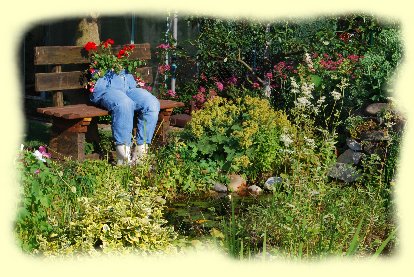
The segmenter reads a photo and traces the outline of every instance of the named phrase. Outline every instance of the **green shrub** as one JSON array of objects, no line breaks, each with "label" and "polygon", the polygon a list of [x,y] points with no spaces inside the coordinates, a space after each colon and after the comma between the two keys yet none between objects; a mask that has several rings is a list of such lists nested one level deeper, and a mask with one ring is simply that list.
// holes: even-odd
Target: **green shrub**
[{"label": "green shrub", "polygon": [[162,217],[165,201],[161,197],[161,192],[148,183],[148,179],[140,168],[121,167],[113,166],[104,161],[97,160],[80,162],[74,161],[54,162],[47,158],[43,161],[36,158],[31,151],[23,150],[17,163],[22,187],[21,205],[17,213],[15,225],[15,232],[17,240],[23,251],[30,253],[37,253],[47,255],[96,254],[101,250],[105,252],[115,251],[124,252],[148,252],[171,249],[171,243],[175,237],[173,229],[164,226],[166,222]]},{"label": "green shrub", "polygon": [[260,175],[274,172],[277,168],[282,166],[283,150],[284,146],[280,139],[281,135],[285,133],[292,133],[294,129],[284,113],[280,111],[274,111],[267,100],[247,96],[243,98],[237,98],[233,100],[217,97],[207,102],[204,109],[193,113],[192,119],[181,136],[193,160],[215,160],[224,172],[243,173],[251,180],[255,180]]}]

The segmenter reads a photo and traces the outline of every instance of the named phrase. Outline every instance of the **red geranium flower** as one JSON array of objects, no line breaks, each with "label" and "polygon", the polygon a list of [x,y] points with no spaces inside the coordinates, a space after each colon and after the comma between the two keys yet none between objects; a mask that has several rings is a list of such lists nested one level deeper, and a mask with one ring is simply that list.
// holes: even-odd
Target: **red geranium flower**
[{"label": "red geranium flower", "polygon": [[84,47],[87,52],[88,50],[88,52],[92,50],[96,50],[97,48],[97,46],[95,42],[89,42],[87,43],[86,43]]},{"label": "red geranium flower", "polygon": [[103,43],[103,44],[106,49],[109,45],[113,45],[114,44],[114,40],[113,40],[109,38],[110,39],[108,39],[104,42]]}]

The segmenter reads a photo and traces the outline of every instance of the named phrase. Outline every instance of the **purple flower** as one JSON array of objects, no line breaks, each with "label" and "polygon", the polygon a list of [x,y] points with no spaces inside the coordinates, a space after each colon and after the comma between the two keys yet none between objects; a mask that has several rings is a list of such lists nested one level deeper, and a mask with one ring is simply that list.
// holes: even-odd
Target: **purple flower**
[{"label": "purple flower", "polygon": [[34,174],[39,174],[40,173],[40,169],[36,169],[34,172]]},{"label": "purple flower", "polygon": [[51,154],[46,152],[46,148],[44,146],[40,146],[39,149],[34,151],[33,155],[39,160],[43,162],[47,162],[46,161],[44,158],[44,157],[46,158],[50,158],[51,156]]}]

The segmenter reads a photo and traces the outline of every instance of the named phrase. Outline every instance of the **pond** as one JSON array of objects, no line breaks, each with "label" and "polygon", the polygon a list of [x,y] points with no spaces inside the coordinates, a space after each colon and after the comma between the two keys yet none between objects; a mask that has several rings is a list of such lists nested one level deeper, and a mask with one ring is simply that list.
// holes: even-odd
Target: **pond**
[{"label": "pond", "polygon": [[165,212],[165,217],[167,220],[169,225],[172,225],[179,234],[191,238],[201,237],[209,235],[212,228],[221,229],[224,222],[229,222],[231,217],[232,210],[231,205],[232,201],[234,205],[234,213],[236,217],[248,208],[251,204],[256,204],[272,196],[271,194],[266,194],[259,196],[242,196],[235,194],[217,193],[219,194],[196,197],[187,197],[175,200],[171,202],[167,203],[167,208]]}]

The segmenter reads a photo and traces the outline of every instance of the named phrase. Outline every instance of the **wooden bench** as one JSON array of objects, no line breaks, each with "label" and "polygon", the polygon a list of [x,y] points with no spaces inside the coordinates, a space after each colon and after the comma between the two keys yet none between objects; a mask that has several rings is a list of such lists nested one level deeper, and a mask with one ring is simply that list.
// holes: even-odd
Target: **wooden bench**
[{"label": "wooden bench", "polygon": [[[49,72],[39,72],[35,73],[35,90],[39,92],[45,91],[53,93],[53,107],[38,108],[37,112],[47,115],[52,117],[52,130],[49,148],[57,159],[69,157],[79,160],[85,159],[84,147],[85,143],[85,136],[92,121],[96,117],[108,115],[108,111],[89,102],[87,95],[90,94],[84,88],[87,81],[84,78],[83,72],[87,67],[89,63],[88,53],[80,46],[44,46],[40,47],[35,47],[35,66],[43,66],[47,67]],[[160,100],[160,112],[155,136],[159,143],[166,143],[166,133],[170,124],[170,117],[174,108],[179,107],[183,107],[185,103],[168,100]],[[150,60],[151,56],[150,48],[150,44],[145,43],[143,44],[135,44],[135,48],[129,58],[133,59]],[[63,91],[75,91],[79,92],[80,89],[83,93],[83,98],[79,104],[64,105],[63,96]],[[138,70],[146,83],[152,83],[152,72],[151,67],[143,67]],[[114,46],[114,54],[122,46]]]}]

